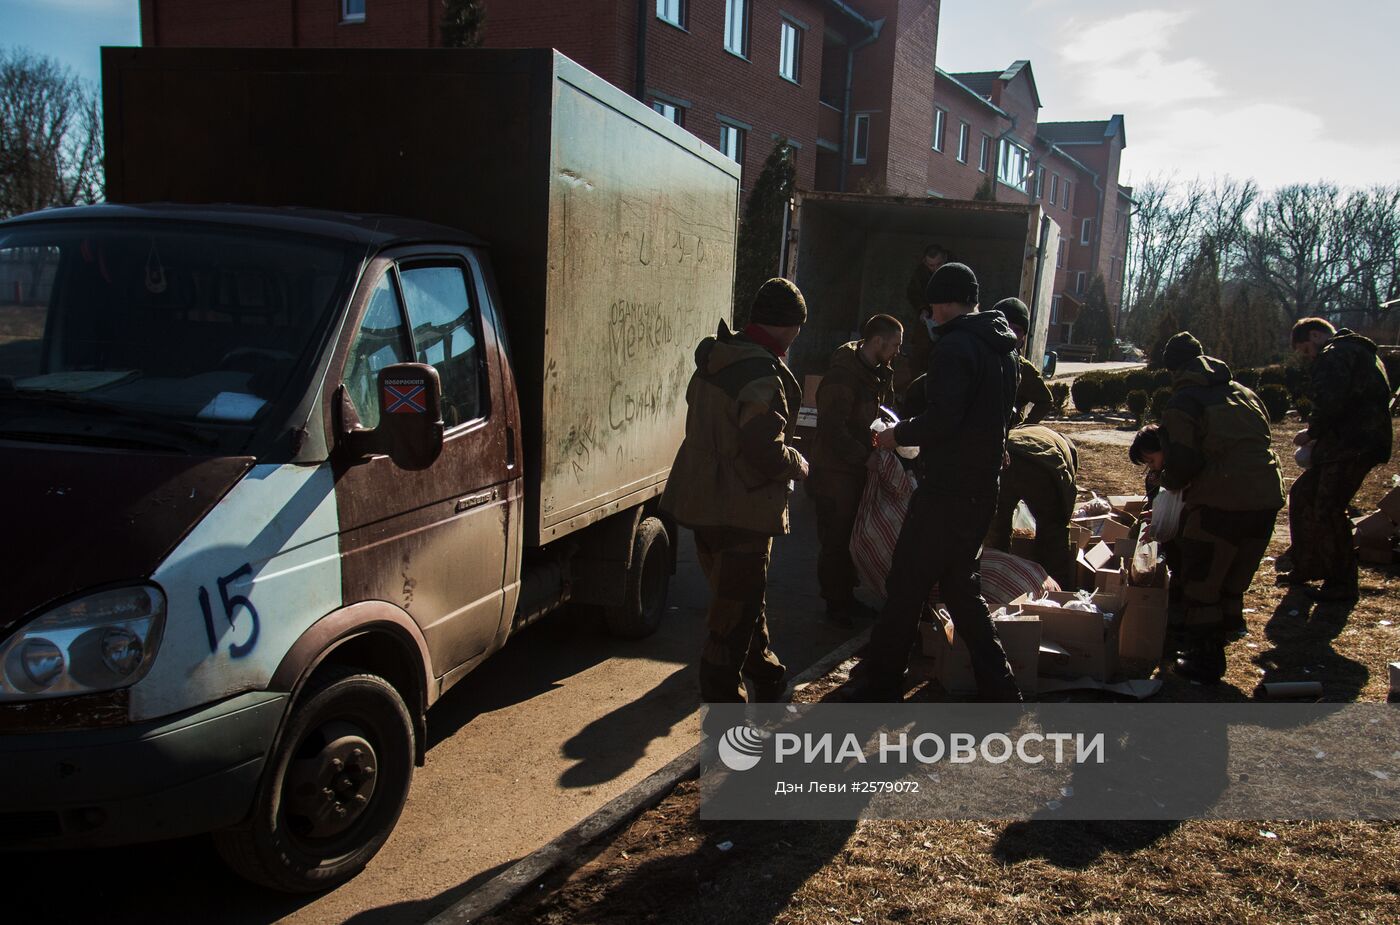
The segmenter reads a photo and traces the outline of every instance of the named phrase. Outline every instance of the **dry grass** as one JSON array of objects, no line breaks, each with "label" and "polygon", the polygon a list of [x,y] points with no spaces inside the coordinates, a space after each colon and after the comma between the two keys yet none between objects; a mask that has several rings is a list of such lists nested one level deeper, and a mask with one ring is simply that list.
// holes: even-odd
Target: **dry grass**
[{"label": "dry grass", "polygon": [[[494,923],[778,923],[1133,923],[1400,922],[1400,825],[1391,823],[1091,822],[705,822],[698,818],[698,791],[694,783],[685,783],[573,873],[566,873],[490,921]],[[1267,561],[1247,600],[1252,636],[1231,646],[1225,685],[1205,688],[1168,677],[1162,700],[1247,700],[1259,680],[1321,680],[1327,701],[1382,701],[1387,695],[1386,663],[1400,656],[1400,626],[1381,626],[1380,620],[1400,621],[1396,570],[1362,566],[1363,598],[1341,626],[1342,612],[1316,609],[1301,595],[1286,596],[1273,586]],[[1122,447],[1082,444],[1082,483],[1103,493],[1135,493],[1142,483]],[[1356,504],[1371,509],[1389,486],[1391,467],[1372,473]],[[1290,480],[1298,475],[1287,446],[1295,427],[1283,424],[1274,434]],[[803,690],[801,700],[817,700],[840,680],[839,674]],[[1272,556],[1286,547],[1287,529],[1277,532]],[[938,696],[926,688],[912,695],[921,699]],[[1071,435],[1087,425],[1062,424]]]}]

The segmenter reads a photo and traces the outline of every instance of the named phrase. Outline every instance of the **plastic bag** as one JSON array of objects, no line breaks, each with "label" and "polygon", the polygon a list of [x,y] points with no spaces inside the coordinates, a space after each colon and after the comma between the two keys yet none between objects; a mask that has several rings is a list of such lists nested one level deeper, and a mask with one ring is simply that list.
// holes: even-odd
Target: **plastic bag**
[{"label": "plastic bag", "polygon": [[1112,513],[1112,507],[1108,500],[1101,497],[1096,493],[1091,493],[1091,498],[1077,507],[1074,512],[1073,517],[1077,519],[1107,515]]},{"label": "plastic bag", "polygon": [[1184,506],[1183,498],[1179,491],[1168,489],[1161,489],[1153,502],[1152,515],[1152,535],[1159,542],[1168,542],[1175,539],[1179,533]]},{"label": "plastic bag", "polygon": [[[899,456],[905,459],[911,460],[915,458],[919,455],[920,447],[912,447],[898,446],[895,451]],[[871,423],[870,428],[872,432],[877,434],[893,427],[899,423],[897,419],[894,423],[888,422],[883,419],[877,419]]]},{"label": "plastic bag", "polygon": [[1023,535],[1034,535],[1036,531],[1036,521],[1025,502],[1019,501],[1013,514],[1012,525],[1013,533]]},{"label": "plastic bag", "polygon": [[1294,455],[1295,463],[1302,469],[1309,469],[1312,463],[1313,443],[1310,442],[1297,448]]}]

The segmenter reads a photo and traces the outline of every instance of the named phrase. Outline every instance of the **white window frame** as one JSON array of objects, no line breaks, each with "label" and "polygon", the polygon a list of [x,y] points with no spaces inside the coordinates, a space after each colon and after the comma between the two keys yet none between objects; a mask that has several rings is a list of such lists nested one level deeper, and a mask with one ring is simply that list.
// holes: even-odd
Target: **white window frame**
[{"label": "white window frame", "polygon": [[945,143],[947,112],[935,106],[933,132],[931,142],[931,147],[933,151],[943,152],[945,148]]},{"label": "white window frame", "polygon": [[721,122],[719,138],[719,150],[742,167],[744,155],[745,137],[745,130],[729,123]]},{"label": "white window frame", "polygon": [[750,0],[725,0],[725,20],[724,47],[726,51],[743,58],[747,58],[749,53]]},{"label": "white window frame", "polygon": [[[863,165],[868,164],[870,132],[870,113],[857,113],[852,120],[851,161],[852,165]],[[865,142],[863,150],[860,143],[862,125],[864,129],[864,138]]]},{"label": "white window frame", "polygon": [[680,127],[684,127],[685,107],[670,101],[653,97],[649,104],[653,110],[668,120]]},{"label": "white window frame", "polygon": [[1077,271],[1075,284],[1076,286],[1076,294],[1084,294],[1087,280],[1087,275],[1086,271]]},{"label": "white window frame", "polygon": [[964,121],[960,121],[959,132],[958,146],[956,158],[959,162],[964,164],[968,163],[970,144],[971,125]]},{"label": "white window frame", "polygon": [[1046,168],[1042,165],[1036,168],[1035,183],[1035,190],[1034,196],[1037,201],[1043,200],[1045,174],[1046,176]]},{"label": "white window frame", "polygon": [[1063,200],[1062,204],[1064,208],[1069,209],[1071,208],[1071,181],[1067,178],[1063,184],[1062,188],[1063,196]]},{"label": "white window frame", "polygon": [[1061,295],[1055,295],[1052,299],[1050,317],[1049,323],[1053,325],[1060,324]]},{"label": "white window frame", "polygon": [[1091,242],[1091,236],[1092,218],[1086,218],[1082,220],[1080,241],[1081,245],[1089,245]]},{"label": "white window frame", "polygon": [[1066,240],[1062,238],[1058,241],[1056,261],[1056,269],[1065,267],[1066,245]]},{"label": "white window frame", "polygon": [[685,29],[686,8],[687,0],[656,0],[656,18],[678,28]]},{"label": "white window frame", "polygon": [[[1027,191],[1028,170],[1030,161],[1028,149],[1006,138],[1000,140],[998,156],[998,164],[997,177],[1000,182],[1009,187],[1023,193]],[[1020,166],[1020,177],[1014,182],[1008,178],[1012,177],[1012,171],[1018,161]],[[1015,152],[1019,157],[1013,158],[1011,152]]]},{"label": "white window frame", "polygon": [[1060,178],[1058,174],[1051,172],[1050,195],[1049,200],[1051,205],[1057,205],[1060,189]]},{"label": "white window frame", "polygon": [[341,23],[363,23],[366,19],[368,0],[360,0],[359,5],[362,8],[357,12],[352,12],[350,8],[353,0],[341,0]]},{"label": "white window frame", "polygon": [[801,61],[803,41],[803,28],[785,18],[780,24],[779,74],[781,78],[799,86],[801,79]]},{"label": "white window frame", "polygon": [[979,156],[979,171],[985,173],[990,169],[991,157],[991,149],[992,137],[982,132],[981,139],[981,144]]}]

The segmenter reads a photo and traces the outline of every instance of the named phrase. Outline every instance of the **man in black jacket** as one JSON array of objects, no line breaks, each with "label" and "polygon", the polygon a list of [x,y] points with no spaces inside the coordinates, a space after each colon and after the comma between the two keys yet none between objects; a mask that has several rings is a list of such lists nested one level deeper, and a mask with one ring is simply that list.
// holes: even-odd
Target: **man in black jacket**
[{"label": "man in black jacket", "polygon": [[900,532],[886,584],[888,600],[874,628],[867,652],[841,696],[852,701],[899,701],[902,697],[903,676],[916,638],[919,616],[936,582],[958,633],[968,646],[981,699],[1018,702],[1022,699],[980,592],[977,557],[996,508],[999,482],[1018,381],[1016,339],[1000,312],[978,313],[978,280],[967,266],[955,263],[941,266],[929,280],[927,297],[937,329],[925,382],[927,405],[923,413],[880,435],[880,447],[920,446],[923,472]]}]

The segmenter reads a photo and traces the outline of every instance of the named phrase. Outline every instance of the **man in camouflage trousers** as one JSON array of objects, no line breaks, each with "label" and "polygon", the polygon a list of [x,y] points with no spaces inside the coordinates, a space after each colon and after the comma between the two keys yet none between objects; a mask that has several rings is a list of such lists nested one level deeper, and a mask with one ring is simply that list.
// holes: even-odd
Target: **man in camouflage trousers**
[{"label": "man in camouflage trousers", "polygon": [[1272,431],[1266,407],[1251,390],[1233,381],[1227,364],[1202,354],[1201,344],[1186,331],[1171,337],[1163,352],[1163,364],[1173,375],[1173,393],[1163,413],[1164,458],[1160,484],[1165,488],[1182,491],[1185,508],[1178,541],[1181,549],[1186,650],[1174,666],[1179,675],[1204,683],[1217,683],[1224,674],[1226,634],[1243,625],[1243,598],[1270,543],[1277,514],[1284,502],[1281,471],[1271,447]]},{"label": "man in camouflage trousers", "polygon": [[862,339],[842,345],[834,352],[816,394],[818,415],[810,475],[805,487],[815,503],[820,547],[817,576],[828,619],[839,626],[852,627],[857,618],[874,617],[874,611],[853,597],[859,579],[850,552],[852,533],[867,479],[867,462],[873,450],[870,425],[881,416],[881,407],[893,404],[891,360],[900,353],[904,331],[900,321],[887,314],[876,314],[862,326]]},{"label": "man in camouflage trousers", "polygon": [[[1312,443],[1311,465],[1293,485],[1289,497],[1292,569],[1283,581],[1303,586],[1316,601],[1353,602],[1359,595],[1357,562],[1347,508],[1371,469],[1389,461],[1392,452],[1391,387],[1373,341],[1346,329],[1338,330],[1321,317],[1300,320],[1291,331],[1294,351],[1310,366],[1310,395],[1313,405],[1308,428],[1294,439],[1298,446]],[[1321,588],[1309,588],[1306,583],[1321,580]]]},{"label": "man in camouflage trousers", "polygon": [[1024,501],[1035,521],[1034,559],[1064,588],[1073,588],[1073,561],[1070,556],[1068,529],[1077,492],[1078,451],[1069,439],[1045,426],[1030,425],[1013,428],[1009,433],[1006,447],[1010,462],[1001,477],[997,507],[987,539],[987,546],[1003,551],[1010,551],[1014,512],[1019,502]]},{"label": "man in camouflage trousers", "polygon": [[660,504],[678,523],[694,530],[699,561],[712,593],[707,613],[708,636],[700,662],[700,691],[705,702],[745,702],[745,678],[755,701],[776,701],[784,694],[786,669],[770,647],[765,612],[766,581],[773,536],[789,532],[788,503],[793,481],[808,477],[808,461],[790,444],[802,393],[784,358],[806,319],[806,304],[797,287],[785,279],[770,279],[757,292],[746,328],[735,334],[722,321],[715,336],[705,338],[696,349],[696,369],[688,386],[686,430]]}]

